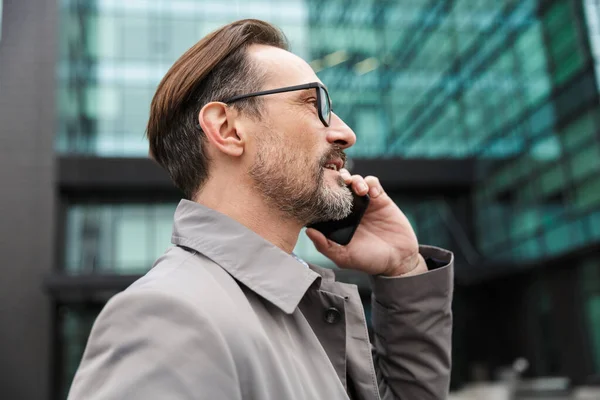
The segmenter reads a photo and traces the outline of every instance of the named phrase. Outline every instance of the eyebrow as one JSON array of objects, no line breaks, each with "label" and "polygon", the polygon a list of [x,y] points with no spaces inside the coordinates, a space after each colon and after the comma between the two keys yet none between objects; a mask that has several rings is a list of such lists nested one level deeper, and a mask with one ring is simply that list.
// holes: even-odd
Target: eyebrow
[{"label": "eyebrow", "polygon": [[300,96],[305,97],[311,94],[314,96],[316,96],[314,90],[306,89],[307,90],[303,90],[299,91],[300,95]]},{"label": "eyebrow", "polygon": [[297,101],[303,101],[310,97],[316,97],[313,90],[309,90],[313,88],[308,88],[308,89],[296,91],[298,93],[291,98]]}]

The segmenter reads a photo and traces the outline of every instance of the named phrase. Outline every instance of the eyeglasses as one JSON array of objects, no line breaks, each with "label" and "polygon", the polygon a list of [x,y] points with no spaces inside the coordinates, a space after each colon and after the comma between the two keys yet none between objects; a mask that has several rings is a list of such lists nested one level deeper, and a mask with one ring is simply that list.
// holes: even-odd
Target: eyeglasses
[{"label": "eyeglasses", "polygon": [[319,117],[323,124],[327,127],[329,127],[331,118],[332,107],[330,98],[327,90],[325,86],[318,82],[314,82],[312,83],[304,84],[269,90],[236,96],[224,101],[224,103],[229,104],[247,98],[261,96],[294,91],[304,90],[313,88],[316,89],[317,97],[317,109]]}]

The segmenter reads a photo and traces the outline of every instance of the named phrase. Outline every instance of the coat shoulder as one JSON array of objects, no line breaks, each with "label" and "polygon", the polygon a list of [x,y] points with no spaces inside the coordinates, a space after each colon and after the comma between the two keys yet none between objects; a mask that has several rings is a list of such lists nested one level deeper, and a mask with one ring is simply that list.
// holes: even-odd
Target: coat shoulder
[{"label": "coat shoulder", "polygon": [[210,320],[222,329],[227,330],[230,326],[230,321],[240,321],[245,317],[244,306],[248,301],[238,283],[224,270],[217,264],[205,256],[194,251],[179,247],[173,247],[157,260],[152,269],[144,276],[132,284],[124,293],[125,295],[147,290],[167,294],[176,301],[185,303]]}]

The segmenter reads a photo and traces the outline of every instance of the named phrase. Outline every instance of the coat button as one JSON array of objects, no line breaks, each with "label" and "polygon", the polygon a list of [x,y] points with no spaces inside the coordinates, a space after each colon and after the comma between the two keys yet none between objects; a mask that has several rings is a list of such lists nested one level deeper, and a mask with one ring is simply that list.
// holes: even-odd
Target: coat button
[{"label": "coat button", "polygon": [[341,319],[341,314],[339,310],[333,307],[331,307],[326,310],[324,314],[324,318],[326,322],[330,324],[334,324],[338,323]]}]

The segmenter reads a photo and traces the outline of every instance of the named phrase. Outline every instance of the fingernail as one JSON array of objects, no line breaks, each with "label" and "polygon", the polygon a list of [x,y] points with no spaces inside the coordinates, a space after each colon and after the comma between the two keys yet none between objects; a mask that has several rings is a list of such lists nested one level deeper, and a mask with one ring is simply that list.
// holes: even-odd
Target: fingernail
[{"label": "fingernail", "polygon": [[372,196],[375,197],[379,196],[380,192],[379,188],[375,187],[373,188],[372,189]]},{"label": "fingernail", "polygon": [[368,186],[363,182],[362,182],[358,185],[359,191],[366,191],[368,190]]}]

